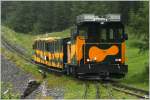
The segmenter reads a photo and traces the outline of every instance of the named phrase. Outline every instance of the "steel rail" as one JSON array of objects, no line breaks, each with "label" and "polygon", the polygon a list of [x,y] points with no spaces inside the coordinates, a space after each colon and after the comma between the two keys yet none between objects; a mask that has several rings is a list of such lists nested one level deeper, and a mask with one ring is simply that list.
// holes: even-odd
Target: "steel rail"
[{"label": "steel rail", "polygon": [[98,81],[95,81],[96,94],[96,99],[100,99],[100,90]]},{"label": "steel rail", "polygon": [[83,96],[84,99],[87,99],[87,96],[89,87],[89,83],[85,82],[84,85],[85,83],[85,90]]},{"label": "steel rail", "polygon": [[126,93],[126,94],[133,95],[139,98],[145,99],[149,99],[150,98],[146,95],[141,95],[134,92],[129,91],[124,89],[121,89],[116,87],[112,87],[114,90]]},{"label": "steel rail", "polygon": [[111,83],[112,87],[112,89],[116,90],[117,91],[123,92],[130,95],[133,95],[139,98],[149,99],[149,92],[145,90],[136,88],[135,87],[131,87],[131,86],[119,83]]}]

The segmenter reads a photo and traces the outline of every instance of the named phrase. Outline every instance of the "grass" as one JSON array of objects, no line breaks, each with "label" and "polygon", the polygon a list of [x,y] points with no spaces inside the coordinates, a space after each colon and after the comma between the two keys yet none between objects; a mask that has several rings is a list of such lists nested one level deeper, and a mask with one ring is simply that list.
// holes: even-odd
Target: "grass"
[{"label": "grass", "polygon": [[13,99],[11,98],[15,99],[19,99],[19,95],[21,94],[17,93],[19,92],[13,91],[12,87],[13,89],[13,85],[11,83],[7,82],[1,82],[0,85],[1,83],[1,87],[3,87],[5,91],[4,90],[3,94],[1,90],[1,97],[0,98],[3,99]]},{"label": "grass", "polygon": [[146,90],[149,90],[149,74],[146,74],[145,69],[146,71],[146,67],[145,63],[149,62],[149,55],[148,51],[143,52],[145,53],[140,53],[138,48],[132,45],[133,44],[137,43],[141,40],[139,40],[135,38],[133,37],[135,36],[130,35],[132,36],[130,36],[128,41],[126,41],[127,47],[126,54],[127,60],[126,64],[128,64],[128,73],[126,77],[125,78],[124,80],[123,78],[123,83],[134,85],[136,87],[142,88]]},{"label": "grass", "polygon": [[46,35],[40,34],[42,35],[37,35],[25,34],[21,33],[20,35],[20,33],[16,33],[16,32],[6,27],[2,26],[1,28],[2,32],[1,31],[2,35],[3,36],[8,39],[11,43],[15,44],[19,44],[17,45],[21,46],[26,49],[27,53],[30,55],[32,55],[32,45],[35,39],[39,38],[40,37],[49,37],[47,36],[56,37],[60,37],[58,36],[64,37],[68,37],[69,35],[69,31],[70,33],[69,29],[67,29],[61,32],[57,32],[47,33]]},{"label": "grass", "polygon": [[[133,44],[139,42],[139,40],[135,39],[133,36],[129,35],[129,40],[126,42],[127,46],[127,51],[126,55],[128,59],[127,63],[129,67],[128,68],[128,72],[127,76],[123,79],[122,80],[123,83],[130,84],[136,87],[141,88],[148,90],[149,88],[149,81],[147,76],[145,73],[145,63],[148,62],[148,51],[142,54],[139,54],[139,49],[136,47],[131,44]],[[67,99],[77,99],[77,98],[81,99],[83,95],[84,91],[84,82],[73,78],[68,76],[54,74],[48,73],[48,77],[46,79],[48,82],[48,87],[51,88],[61,88],[65,90],[65,93],[64,98]],[[25,48],[30,55],[32,55],[32,44],[34,40],[35,39],[39,37],[44,37],[51,36],[55,37],[59,36],[64,37],[69,37],[69,29],[67,29],[61,32],[56,32],[48,33],[45,35],[39,35],[23,34],[17,33],[6,27],[2,27],[2,35],[8,39],[12,43],[17,44]],[[32,74],[37,80],[42,81],[42,79],[41,75],[38,71],[38,68],[35,66],[26,62],[16,55],[10,52],[3,48],[1,48],[1,52],[8,58],[6,59],[12,60],[16,64],[22,69],[27,72]],[[95,90],[94,83],[89,83],[91,84],[90,88],[90,92],[88,94],[88,98],[90,99],[94,99],[95,97]],[[114,97],[123,99],[128,98],[134,98],[134,97],[116,92],[115,90],[113,93],[116,96]],[[105,94],[106,89],[105,91],[104,89],[103,98],[108,98]]]},{"label": "grass", "polygon": [[33,74],[35,79],[40,80],[42,79],[42,77],[40,73],[39,74],[37,66],[33,65],[28,62],[24,61],[22,58],[11,52],[2,47],[1,48],[1,53],[2,51],[3,55],[5,55],[5,57],[9,60],[13,62],[22,70],[28,74],[28,73]]}]

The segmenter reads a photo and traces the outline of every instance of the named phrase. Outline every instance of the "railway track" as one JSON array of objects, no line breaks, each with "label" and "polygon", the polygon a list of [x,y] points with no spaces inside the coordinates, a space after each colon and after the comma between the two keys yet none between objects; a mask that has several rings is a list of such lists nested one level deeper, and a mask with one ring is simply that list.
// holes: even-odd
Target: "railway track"
[{"label": "railway track", "polygon": [[123,84],[118,81],[114,80],[109,80],[107,81],[106,81],[102,84],[109,84],[113,90],[125,93],[126,94],[133,95],[131,96],[136,96],[137,98],[148,99],[149,99],[149,91],[147,91],[142,89],[136,88],[130,85]]},{"label": "railway track", "polygon": [[35,63],[31,60],[30,56],[25,53],[15,46],[9,42],[2,36],[1,37],[2,43],[1,41],[2,45],[6,46],[4,47],[6,48],[12,52],[17,54],[17,55],[21,57],[26,61],[31,63]]},{"label": "railway track", "polygon": [[[113,90],[114,90],[126,93],[127,94],[135,96],[139,98],[149,99],[149,91],[144,90],[132,87],[127,85],[121,84],[115,81],[110,80],[112,81],[108,82],[111,84]],[[3,45],[9,50],[14,53],[15,53],[19,56],[21,57],[26,61],[32,64],[42,67],[44,67],[44,65],[38,64],[33,61],[32,61],[31,57],[22,51],[14,45],[12,44],[8,41],[2,36],[1,35],[2,45]],[[96,98],[100,98],[100,94],[99,96],[100,93],[98,85],[100,83],[96,82],[95,81],[96,93]],[[85,84],[85,91],[83,97],[84,98],[86,99],[87,97],[89,86],[89,84]],[[111,94],[110,97],[112,98]],[[108,93],[109,94],[112,92]],[[105,84],[104,82],[103,84]],[[108,86],[107,88],[109,88]]]},{"label": "railway track", "polygon": [[89,83],[86,82],[85,85],[85,90],[83,96],[84,99],[87,99],[87,96],[89,88]]},{"label": "railway track", "polygon": [[96,94],[96,99],[100,99],[100,89],[99,86],[100,88],[99,84],[101,84],[97,81],[95,81]]},{"label": "railway track", "polygon": [[[95,89],[95,95],[96,93],[95,97],[96,99],[100,99],[100,90],[99,86],[100,82],[99,84],[96,80],[94,83]],[[85,84],[85,90],[83,96],[84,99],[87,99],[90,86],[91,85],[87,82],[83,83]]]},{"label": "railway track", "polygon": [[113,97],[112,90],[113,92],[111,85],[112,84],[107,83],[102,85],[105,89],[106,87],[107,93],[107,97],[110,99],[115,99]]},{"label": "railway track", "polygon": [[123,92],[130,95],[133,95],[139,98],[144,99],[149,99],[149,91],[148,91],[141,89],[140,89],[126,85],[118,83],[112,83],[112,89],[116,90],[117,91]]}]

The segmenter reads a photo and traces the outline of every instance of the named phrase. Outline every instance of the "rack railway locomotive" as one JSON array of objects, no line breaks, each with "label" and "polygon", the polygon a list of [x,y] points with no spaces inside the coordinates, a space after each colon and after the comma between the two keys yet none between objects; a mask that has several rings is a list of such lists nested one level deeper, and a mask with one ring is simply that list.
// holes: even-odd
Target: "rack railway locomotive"
[{"label": "rack railway locomotive", "polygon": [[97,16],[92,14],[83,14],[78,16],[76,22],[75,26],[71,29],[71,37],[66,38],[54,37],[43,38],[37,39],[34,41],[33,48],[34,52],[33,56],[33,60],[37,63],[39,63],[45,65],[45,68],[57,71],[62,72],[68,75],[72,75],[76,77],[84,77],[105,78],[121,78],[125,76],[128,71],[128,67],[125,63],[125,42],[128,38],[127,34],[125,34],[125,31],[123,23],[122,24],[120,15],[116,14],[108,14],[102,17]]}]

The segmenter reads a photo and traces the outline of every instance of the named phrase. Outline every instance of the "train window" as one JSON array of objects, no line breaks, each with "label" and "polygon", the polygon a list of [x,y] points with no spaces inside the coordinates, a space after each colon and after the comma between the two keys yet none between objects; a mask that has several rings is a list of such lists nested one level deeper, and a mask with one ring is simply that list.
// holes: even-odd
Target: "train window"
[{"label": "train window", "polygon": [[55,44],[53,40],[53,54],[55,50]]},{"label": "train window", "polygon": [[50,47],[49,45],[50,51],[51,53],[52,51],[52,42],[50,42]]},{"label": "train window", "polygon": [[59,45],[59,52],[61,52],[61,48],[62,42],[61,44],[62,40],[58,41],[60,42]]},{"label": "train window", "polygon": [[47,46],[47,40],[45,43],[45,50],[48,51]]},{"label": "train window", "polygon": [[42,41],[40,41],[39,45],[39,49],[42,50]]},{"label": "train window", "polygon": [[73,26],[71,29],[71,37],[74,39],[76,37],[77,33],[77,26]]},{"label": "train window", "polygon": [[38,41],[38,48],[40,51],[40,41]]},{"label": "train window", "polygon": [[58,41],[56,41],[55,44],[55,50],[57,53],[58,49]]},{"label": "train window", "polygon": [[40,41],[39,45],[39,49],[42,50],[42,41]]},{"label": "train window", "polygon": [[47,49],[48,46],[46,45],[48,44],[46,40],[45,45],[45,50],[48,51],[48,47]]},{"label": "train window", "polygon": [[36,49],[38,49],[38,42],[36,42]]},{"label": "train window", "polygon": [[48,42],[47,45],[48,51],[50,51],[50,42]]},{"label": "train window", "polygon": [[59,44],[57,39],[56,44],[56,52],[58,52],[58,48]]},{"label": "train window", "polygon": [[106,29],[101,29],[100,33],[100,37],[102,41],[106,41],[107,37],[106,34],[107,36]]},{"label": "train window", "polygon": [[40,44],[40,50],[43,50],[43,41],[41,41]]},{"label": "train window", "polygon": [[117,32],[119,39],[123,39],[122,38],[123,29],[118,29],[118,34]]},{"label": "train window", "polygon": [[59,41],[55,41],[55,52],[57,52],[57,46],[58,48],[57,42]]},{"label": "train window", "polygon": [[46,41],[44,41],[44,49],[46,52]]},{"label": "train window", "polygon": [[43,52],[45,49],[45,42],[43,40]]},{"label": "train window", "polygon": [[49,51],[49,42],[47,42],[47,51]]},{"label": "train window", "polygon": [[37,50],[37,40],[35,43],[35,47]]},{"label": "train window", "polygon": [[122,33],[123,32],[122,29],[114,28],[115,29],[111,28],[109,30],[109,40],[113,41],[117,41],[121,39]]},{"label": "train window", "polygon": [[53,52],[53,42],[51,42],[51,52]]},{"label": "train window", "polygon": [[56,52],[56,40],[54,43],[54,52]]},{"label": "train window", "polygon": [[43,52],[45,49],[45,44],[43,40],[42,44],[43,42]]},{"label": "train window", "polygon": [[33,49],[35,49],[35,45],[36,41],[32,46]]},{"label": "train window", "polygon": [[39,40],[38,44],[38,48],[40,51],[40,44],[41,44]]},{"label": "train window", "polygon": [[53,43],[53,54],[55,51],[55,40]]},{"label": "train window", "polygon": [[110,29],[109,34],[109,39],[112,40],[113,40],[114,35],[112,34],[114,34],[113,29]]},{"label": "train window", "polygon": [[60,40],[58,40],[58,52],[60,52]]},{"label": "train window", "polygon": [[44,50],[44,41],[42,41],[42,50]]},{"label": "train window", "polygon": [[53,42],[51,42],[51,51],[53,54]]},{"label": "train window", "polygon": [[84,27],[86,26],[82,27],[79,29],[79,36],[84,39],[87,39],[88,35],[87,36],[88,32],[88,27]]},{"label": "train window", "polygon": [[41,50],[43,50],[43,41],[41,41]]},{"label": "train window", "polygon": [[46,51],[48,51],[48,44],[46,40]]},{"label": "train window", "polygon": [[117,29],[114,29],[114,40],[117,40],[118,38],[117,36],[118,32],[117,34]]},{"label": "train window", "polygon": [[46,41],[46,51],[48,51],[48,43]]},{"label": "train window", "polygon": [[52,42],[49,43],[49,49],[51,53],[52,51]]},{"label": "train window", "polygon": [[39,50],[39,42],[38,40],[37,47]]},{"label": "train window", "polygon": [[60,52],[62,52],[63,40],[60,40]]},{"label": "train window", "polygon": [[57,44],[57,52],[59,52],[59,41],[58,39],[56,46]]},{"label": "train window", "polygon": [[58,48],[57,50],[58,46],[58,41],[56,41],[55,44],[55,52],[57,52]]},{"label": "train window", "polygon": [[44,51],[46,51],[46,41],[44,41]]}]

